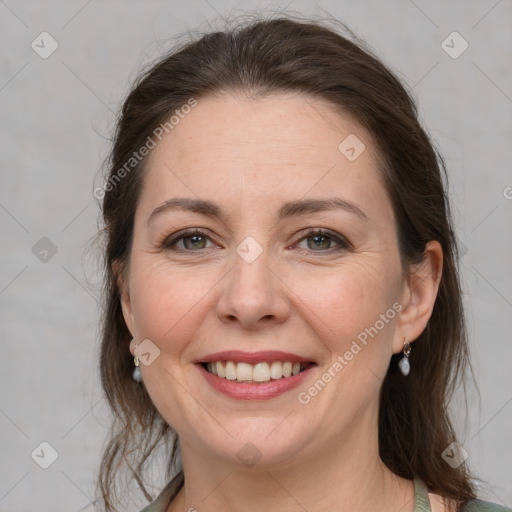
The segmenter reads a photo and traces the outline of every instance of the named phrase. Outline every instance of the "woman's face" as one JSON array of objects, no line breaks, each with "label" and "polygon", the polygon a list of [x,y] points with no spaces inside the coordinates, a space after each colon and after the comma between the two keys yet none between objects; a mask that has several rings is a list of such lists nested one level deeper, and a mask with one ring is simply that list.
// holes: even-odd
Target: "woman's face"
[{"label": "woman's face", "polygon": [[[122,302],[125,319],[137,344],[147,339],[140,354],[143,382],[161,415],[180,435],[181,443],[215,459],[276,464],[308,457],[338,443],[370,438],[376,433],[379,392],[391,355],[404,347],[399,316],[407,289],[402,277],[393,210],[378,172],[373,142],[359,124],[334,112],[330,105],[318,99],[289,93],[254,99],[225,94],[201,100],[158,144],[149,156],[135,219],[134,238]],[[170,203],[179,198],[182,206]]]}]

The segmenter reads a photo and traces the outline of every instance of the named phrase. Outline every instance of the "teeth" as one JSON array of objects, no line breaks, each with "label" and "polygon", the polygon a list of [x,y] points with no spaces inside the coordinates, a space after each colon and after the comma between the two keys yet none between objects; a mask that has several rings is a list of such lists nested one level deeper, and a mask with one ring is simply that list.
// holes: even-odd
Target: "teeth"
[{"label": "teeth", "polygon": [[253,380],[253,370],[251,365],[246,363],[241,362],[236,365],[236,369],[237,381],[248,381]]},{"label": "teeth", "polygon": [[237,365],[233,362],[229,361],[226,363],[225,372],[225,378],[229,380],[236,380],[237,378]]},{"label": "teeth", "polygon": [[274,361],[270,363],[262,362],[253,365],[245,362],[240,362],[236,363],[231,361],[223,362],[219,361],[215,362],[207,363],[206,367],[209,372],[219,377],[238,382],[265,382],[282,378],[286,378],[297,375],[306,367],[298,362],[286,362]]},{"label": "teeth", "polygon": [[282,377],[283,376],[282,369],[282,363],[278,361],[275,361],[271,363],[270,370],[270,377],[273,379],[277,379]]},{"label": "teeth", "polygon": [[226,376],[224,367],[221,362],[217,362],[215,363],[214,363],[216,367],[217,375],[222,378],[225,378]]},{"label": "teeth", "polygon": [[252,380],[259,382],[263,382],[271,380],[270,379],[270,369],[268,363],[264,362],[255,365],[253,371],[253,376]]}]

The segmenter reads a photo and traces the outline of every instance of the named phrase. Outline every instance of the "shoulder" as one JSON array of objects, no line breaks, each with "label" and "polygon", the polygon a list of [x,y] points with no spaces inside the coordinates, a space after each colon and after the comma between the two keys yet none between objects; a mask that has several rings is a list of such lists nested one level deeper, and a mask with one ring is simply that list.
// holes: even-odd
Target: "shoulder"
[{"label": "shoulder", "polygon": [[460,512],[511,512],[512,509],[508,507],[494,503],[478,499],[474,499],[464,504],[460,509]]},{"label": "shoulder", "polygon": [[171,502],[179,492],[183,485],[184,481],[184,477],[183,472],[178,472],[162,490],[155,500],[139,512],[166,512]]},{"label": "shoulder", "polygon": [[428,493],[429,500],[432,512],[450,512],[450,510],[457,510],[457,512],[512,512],[511,508],[494,503],[478,499],[471,500],[465,503],[459,508],[454,504],[452,503],[453,508],[447,507],[442,497],[433,493]]}]

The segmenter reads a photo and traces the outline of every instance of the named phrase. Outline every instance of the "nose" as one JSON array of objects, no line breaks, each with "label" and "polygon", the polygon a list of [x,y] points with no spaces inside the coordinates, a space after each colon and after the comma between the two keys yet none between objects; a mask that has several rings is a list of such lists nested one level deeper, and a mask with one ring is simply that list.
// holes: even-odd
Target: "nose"
[{"label": "nose", "polygon": [[286,292],[287,288],[276,269],[271,267],[264,251],[256,260],[249,263],[236,253],[232,269],[221,282],[222,286],[217,307],[217,316],[223,323],[237,324],[242,328],[248,330],[256,330],[267,329],[286,321],[290,313],[290,303]]}]

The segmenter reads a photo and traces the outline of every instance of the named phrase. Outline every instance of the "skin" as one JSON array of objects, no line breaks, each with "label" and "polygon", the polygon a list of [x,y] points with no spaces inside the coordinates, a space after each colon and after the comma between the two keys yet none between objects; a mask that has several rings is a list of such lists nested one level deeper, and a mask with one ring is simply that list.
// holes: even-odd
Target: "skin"
[{"label": "skin", "polygon": [[[204,99],[153,149],[146,166],[144,183],[135,217],[133,245],[128,266],[120,277],[124,318],[136,343],[148,338],[161,352],[149,366],[141,365],[144,384],[161,415],[179,433],[186,483],[167,511],[296,510],[303,506],[308,512],[368,510],[413,511],[414,504],[413,482],[394,475],[379,459],[377,423],[380,390],[391,356],[422,333],[431,315],[442,271],[442,251],[438,242],[429,242],[424,263],[410,267],[407,279],[400,264],[394,214],[382,182],[371,136],[349,116],[337,113],[323,100],[291,93],[255,99],[226,93]],[[219,394],[207,384],[194,363],[203,356],[222,350],[281,350],[301,355],[318,364],[299,388],[265,401],[236,400]],[[296,397],[317,381],[360,334],[398,301],[402,310],[305,406]],[[368,220],[340,208],[277,221],[277,210],[287,200],[341,198],[360,207]],[[227,213],[223,221],[206,215],[179,210],[167,211],[148,222],[151,211],[172,197],[215,200]],[[349,134],[355,134],[367,147],[355,161],[349,161],[337,148]],[[177,242],[166,249],[160,242],[186,227],[207,230],[207,238]],[[253,263],[247,263],[235,250],[248,235],[254,238],[264,251]],[[351,245],[345,248],[329,237],[317,246],[307,228],[326,228],[346,238]],[[256,446],[261,458],[256,465],[247,468],[236,455],[248,441]],[[439,501],[431,494],[433,511],[444,510]]]}]

